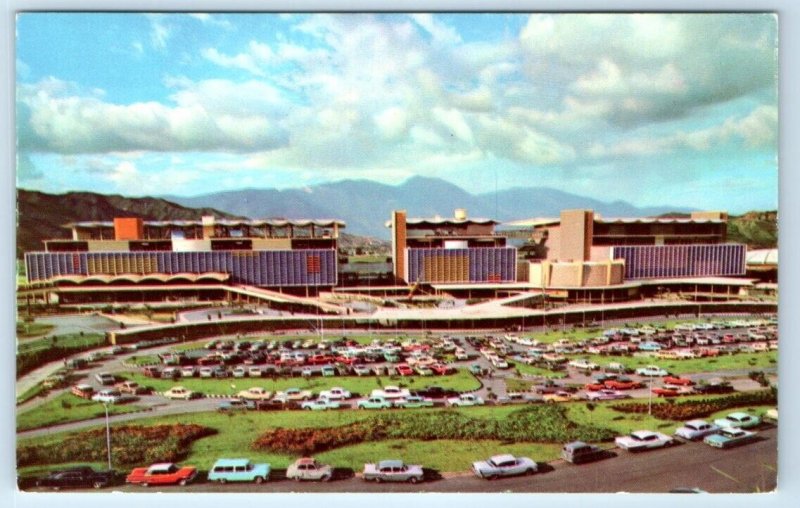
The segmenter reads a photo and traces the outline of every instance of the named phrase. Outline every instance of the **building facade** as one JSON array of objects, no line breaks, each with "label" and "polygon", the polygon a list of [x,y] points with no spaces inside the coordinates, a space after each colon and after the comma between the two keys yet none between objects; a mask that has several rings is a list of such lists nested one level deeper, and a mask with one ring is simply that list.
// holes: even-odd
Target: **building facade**
[{"label": "building facade", "polygon": [[516,281],[516,248],[506,246],[506,238],[495,232],[496,221],[489,219],[468,219],[464,210],[458,209],[452,218],[408,218],[405,211],[394,211],[387,226],[392,228],[392,250],[395,278],[408,284],[457,283],[510,283]]},{"label": "building facade", "polygon": [[81,222],[67,225],[72,231],[72,240],[46,240],[44,252],[25,253],[28,281],[75,282],[110,279],[124,281],[128,275],[148,276],[149,281],[180,274],[223,274],[229,283],[276,288],[302,286],[331,287],[337,285],[337,242],[339,230],[346,225],[338,220],[309,220],[299,221],[277,220],[216,220],[212,217],[204,217],[199,221],[145,221],[135,218],[116,219],[112,222]]}]

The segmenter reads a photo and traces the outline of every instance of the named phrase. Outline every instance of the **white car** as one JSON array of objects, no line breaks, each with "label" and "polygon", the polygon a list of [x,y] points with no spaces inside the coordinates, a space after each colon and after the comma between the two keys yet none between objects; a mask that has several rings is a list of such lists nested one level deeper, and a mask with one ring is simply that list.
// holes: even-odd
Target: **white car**
[{"label": "white car", "polygon": [[661,433],[645,430],[632,432],[632,433],[626,436],[620,436],[614,439],[616,446],[631,452],[664,447],[674,444],[674,438]]},{"label": "white car", "polygon": [[404,398],[410,396],[410,391],[407,389],[402,389],[396,386],[387,386],[382,389],[376,389],[371,391],[370,397],[382,397],[386,399],[395,399]]},{"label": "white car", "polygon": [[260,387],[252,387],[245,390],[238,392],[237,397],[248,400],[266,400],[271,399],[272,393]]},{"label": "white car", "polygon": [[637,375],[649,377],[659,377],[668,376],[669,372],[657,366],[653,365],[647,365],[649,366],[639,368],[635,371]]},{"label": "white car", "polygon": [[688,440],[695,440],[703,438],[708,435],[713,434],[719,431],[721,427],[703,420],[696,419],[684,423],[684,426],[677,429],[674,434],[679,437]]},{"label": "white car", "polygon": [[320,392],[319,397],[322,398],[326,398],[330,400],[341,400],[351,398],[352,396],[351,392],[340,387],[335,387],[328,390],[324,390]]},{"label": "white car", "polygon": [[597,364],[585,359],[576,359],[569,362],[568,366],[581,370],[596,370],[600,367]]},{"label": "white car", "polygon": [[132,401],[138,399],[133,394],[123,393],[116,389],[106,389],[98,391],[95,395],[92,396],[92,400],[97,402],[113,404],[120,404]]},{"label": "white car", "polygon": [[462,394],[457,397],[446,399],[446,405],[454,407],[464,407],[473,406],[484,405],[484,400],[480,397],[476,395],[467,393],[468,394]]}]

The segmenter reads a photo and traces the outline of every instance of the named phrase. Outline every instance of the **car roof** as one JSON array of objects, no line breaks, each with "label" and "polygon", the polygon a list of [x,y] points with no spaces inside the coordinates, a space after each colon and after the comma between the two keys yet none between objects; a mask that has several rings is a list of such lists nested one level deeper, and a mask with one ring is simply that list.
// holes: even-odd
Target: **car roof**
[{"label": "car roof", "polygon": [[297,460],[297,464],[311,464],[316,463],[316,459],[308,457],[304,457]]},{"label": "car roof", "polygon": [[224,459],[219,459],[215,462],[213,467],[222,466],[245,466],[249,464],[251,460],[243,458],[232,459],[228,459],[222,458]]},{"label": "car roof", "polygon": [[646,430],[641,430],[637,431],[631,432],[631,435],[640,438],[648,436],[655,435],[656,433],[652,431]]},{"label": "car roof", "polygon": [[514,461],[516,460],[516,457],[510,454],[499,454],[501,455],[496,455],[491,457],[490,460],[495,463]]},{"label": "car roof", "polygon": [[403,461],[394,459],[392,460],[384,460],[379,462],[378,464],[378,468],[380,469],[388,467],[403,467],[404,465]]},{"label": "car roof", "polygon": [[741,412],[735,412],[727,415],[728,418],[732,417],[739,418],[750,417],[751,415],[747,414],[749,413]]},{"label": "car roof", "polygon": [[563,447],[566,449],[573,450],[589,446],[591,446],[586,443],[581,441],[576,441],[568,443]]},{"label": "car roof", "polygon": [[704,420],[700,419],[696,419],[685,422],[685,425],[692,425],[697,426],[702,425],[706,425],[709,423]]},{"label": "car roof", "polygon": [[173,466],[174,466],[174,463],[156,463],[149,466],[148,470],[164,469],[168,469]]}]

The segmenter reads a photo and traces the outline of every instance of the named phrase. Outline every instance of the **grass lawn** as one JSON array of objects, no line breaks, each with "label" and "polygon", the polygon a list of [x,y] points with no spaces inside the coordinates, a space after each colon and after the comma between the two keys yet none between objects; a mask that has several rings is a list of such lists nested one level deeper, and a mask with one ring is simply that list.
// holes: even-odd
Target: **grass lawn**
[{"label": "grass lawn", "polygon": [[18,345],[18,354],[30,353],[41,350],[48,349],[56,345],[63,348],[87,349],[96,346],[101,346],[106,344],[104,335],[100,334],[70,334],[27,341]]},{"label": "grass lawn", "polygon": [[602,367],[611,362],[619,362],[630,368],[636,368],[648,365],[656,365],[667,370],[671,373],[678,374],[704,372],[713,372],[719,370],[756,370],[777,366],[777,351],[757,353],[740,353],[732,355],[722,355],[715,358],[700,358],[681,360],[662,360],[654,357],[642,356],[614,356],[592,355],[569,355],[570,358],[586,358]]},{"label": "grass lawn", "polygon": [[18,321],[16,324],[16,332],[17,338],[28,338],[35,337],[47,334],[54,329],[54,325],[45,323],[37,323],[35,322],[29,323],[22,321]]},{"label": "grass lawn", "polygon": [[476,378],[464,370],[459,370],[454,374],[446,376],[411,376],[407,377],[385,376],[348,376],[300,378],[280,378],[273,380],[269,378],[231,378],[219,379],[197,378],[181,378],[175,381],[150,378],[138,373],[129,373],[126,377],[143,385],[153,387],[154,391],[163,392],[174,386],[180,385],[192,390],[207,394],[228,395],[257,385],[273,392],[294,387],[311,390],[315,392],[336,386],[342,387],[350,391],[364,395],[374,389],[389,385],[405,386],[411,389],[435,385],[462,391],[470,391],[480,388],[480,383]]},{"label": "grass lawn", "polygon": [[510,444],[495,440],[482,440],[472,441],[450,440],[421,441],[402,439],[358,444],[321,453],[316,456],[320,461],[342,467],[349,467],[358,472],[362,471],[364,463],[387,459],[398,458],[409,464],[417,464],[443,472],[468,471],[474,461],[486,459],[492,455],[508,453],[520,456],[527,456],[538,462],[551,461],[560,455],[561,444],[519,443]]},{"label": "grass lawn", "polygon": [[[32,409],[17,414],[17,431],[43,427],[56,424],[89,419],[106,415],[102,404],[89,400],[79,398],[69,393],[65,393]],[[108,405],[110,414],[118,414],[132,412],[143,408],[134,404],[116,405]]]},{"label": "grass lawn", "polygon": [[132,356],[126,360],[126,363],[132,364],[138,366],[153,364],[160,364],[160,358],[156,355],[144,355],[140,356]]},{"label": "grass lawn", "polygon": [[37,383],[37,384],[21,394],[16,400],[16,404],[20,404],[29,400],[47,391],[46,390],[41,383]]}]

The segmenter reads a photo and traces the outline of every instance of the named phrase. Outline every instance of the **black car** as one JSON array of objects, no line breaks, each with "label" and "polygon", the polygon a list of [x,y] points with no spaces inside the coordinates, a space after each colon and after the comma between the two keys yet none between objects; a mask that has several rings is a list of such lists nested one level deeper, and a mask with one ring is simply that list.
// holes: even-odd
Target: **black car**
[{"label": "black car", "polygon": [[37,480],[37,486],[44,487],[50,487],[56,490],[63,488],[87,488],[92,487],[98,489],[108,486],[113,482],[115,475],[114,471],[96,471],[87,466],[82,466],[50,472],[46,477]]},{"label": "black car", "polygon": [[731,385],[727,383],[720,384],[698,384],[693,387],[693,391],[697,394],[724,394],[731,393],[735,391]]},{"label": "black car", "polygon": [[431,386],[418,390],[414,391],[411,395],[429,398],[439,398],[456,397],[461,393],[457,391],[450,389],[446,389],[439,386]]}]

